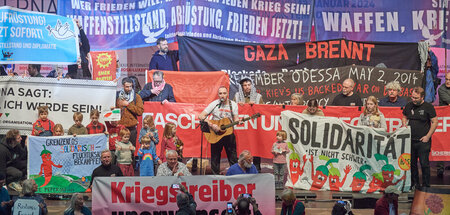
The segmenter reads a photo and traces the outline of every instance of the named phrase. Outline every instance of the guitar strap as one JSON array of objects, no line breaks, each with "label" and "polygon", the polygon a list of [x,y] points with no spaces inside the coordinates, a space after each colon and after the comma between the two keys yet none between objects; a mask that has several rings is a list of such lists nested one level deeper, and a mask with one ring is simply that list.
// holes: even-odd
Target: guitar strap
[{"label": "guitar strap", "polygon": [[232,108],[232,103],[233,101],[229,99],[229,103],[231,114],[231,122],[235,121],[234,120],[234,116]]}]

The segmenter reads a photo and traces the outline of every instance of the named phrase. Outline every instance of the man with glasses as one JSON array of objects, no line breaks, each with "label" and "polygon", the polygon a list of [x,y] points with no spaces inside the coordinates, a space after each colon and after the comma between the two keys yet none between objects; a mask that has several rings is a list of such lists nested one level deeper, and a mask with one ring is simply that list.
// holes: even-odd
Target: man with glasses
[{"label": "man with glasses", "polygon": [[355,83],[351,78],[344,80],[343,84],[342,85],[342,93],[337,95],[333,100],[333,101],[330,106],[363,106],[363,104],[361,98],[356,94],[353,91],[355,84]]},{"label": "man with glasses", "polygon": [[253,157],[250,152],[251,151],[245,150],[244,149],[239,156],[238,163],[231,165],[226,174],[228,176],[232,175],[245,174],[257,174],[258,172],[256,168],[253,164]]},{"label": "man with glasses", "polygon": [[393,82],[389,82],[385,87],[386,90],[388,95],[386,97],[379,99],[379,106],[402,107],[403,107],[407,104],[407,100],[404,98],[399,96],[399,92],[401,91],[401,87],[398,81],[391,81]]},{"label": "man with glasses", "polygon": [[164,75],[162,71],[155,71],[153,74],[153,81],[149,83],[146,84],[139,94],[143,100],[144,101],[157,101],[162,103],[163,104],[167,102],[176,102],[173,92],[173,89],[171,85],[166,83],[164,80]]},{"label": "man with glasses", "polygon": [[411,184],[413,189],[418,187],[420,185],[417,162],[418,158],[420,161],[422,172],[422,187],[430,187],[430,174],[429,155],[431,147],[431,138],[438,125],[438,122],[435,109],[431,104],[424,101],[425,93],[423,88],[419,87],[415,87],[411,95],[412,101],[407,104],[403,110],[402,127],[411,126]]}]

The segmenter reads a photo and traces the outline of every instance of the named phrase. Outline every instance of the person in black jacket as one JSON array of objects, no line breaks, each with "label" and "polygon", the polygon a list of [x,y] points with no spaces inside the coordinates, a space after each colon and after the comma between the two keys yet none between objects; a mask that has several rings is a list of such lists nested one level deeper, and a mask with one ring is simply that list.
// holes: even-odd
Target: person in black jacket
[{"label": "person in black jacket", "polygon": [[193,198],[193,196],[188,192],[184,186],[180,184],[179,186],[181,192],[178,193],[176,197],[177,203],[177,207],[178,205],[179,209],[176,213],[176,215],[195,215],[196,213],[196,209],[197,205]]},{"label": "person in black jacket", "polygon": [[3,172],[6,176],[6,183],[10,184],[14,182],[19,182],[20,180],[24,180],[27,174],[27,151],[21,145],[22,138],[20,135],[19,131],[15,129],[12,129],[6,133],[5,141],[0,145],[0,172]]},{"label": "person in black jacket", "polygon": [[149,64],[149,70],[155,69],[159,70],[178,71],[177,61],[179,61],[179,54],[178,50],[173,51],[169,51],[168,47],[168,43],[166,39],[162,37],[163,38],[158,38],[156,43],[159,50],[154,53]]},{"label": "person in black jacket", "polygon": [[75,21],[79,29],[80,34],[79,37],[80,61],[81,59],[80,65],[81,63],[82,74],[77,74],[78,68],[78,64],[69,65],[68,68],[68,72],[67,74],[70,78],[75,79],[91,79],[91,73],[89,69],[89,64],[88,55],[90,51],[90,46],[89,41],[81,25],[77,19],[75,19]]}]

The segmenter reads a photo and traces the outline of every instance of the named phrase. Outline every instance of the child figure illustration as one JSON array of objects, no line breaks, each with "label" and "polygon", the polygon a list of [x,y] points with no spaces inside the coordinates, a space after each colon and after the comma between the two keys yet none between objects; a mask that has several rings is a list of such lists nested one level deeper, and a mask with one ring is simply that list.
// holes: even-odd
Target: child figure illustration
[{"label": "child figure illustration", "polygon": [[39,187],[43,187],[45,186],[51,181],[52,175],[52,166],[54,166],[58,168],[62,168],[62,165],[55,165],[51,159],[52,158],[51,154],[52,154],[50,151],[46,150],[45,145],[43,145],[44,149],[45,150],[42,150],[40,155],[42,159],[42,162],[39,174],[40,175],[44,174],[44,180],[45,178],[44,184]]},{"label": "child figure illustration", "polygon": [[162,164],[162,162],[156,154],[155,146],[152,146],[150,137],[144,135],[141,139],[141,148],[139,149],[137,155],[138,153],[140,164],[140,176],[153,176],[155,175],[154,166],[154,162],[158,160],[158,164]]}]

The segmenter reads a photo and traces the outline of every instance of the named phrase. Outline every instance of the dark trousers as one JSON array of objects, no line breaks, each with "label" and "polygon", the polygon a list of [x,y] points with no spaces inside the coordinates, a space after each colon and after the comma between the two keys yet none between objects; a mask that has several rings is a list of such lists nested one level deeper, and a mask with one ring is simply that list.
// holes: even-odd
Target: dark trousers
[{"label": "dark trousers", "polygon": [[222,138],[221,140],[214,144],[211,144],[211,167],[213,174],[217,175],[220,174],[220,168],[221,152],[224,147],[228,158],[228,161],[230,166],[238,162],[236,150],[236,143],[235,136],[236,135],[232,134]]},{"label": "dark trousers", "polygon": [[137,133],[136,126],[131,126],[133,127],[127,127],[128,130],[129,128],[130,134],[130,140],[132,144],[132,145],[136,147],[137,135]]},{"label": "dark trousers", "polygon": [[429,142],[425,143],[418,141],[412,140],[411,143],[412,144],[411,149],[411,183],[412,187],[414,185],[418,186],[420,185],[417,161],[419,159],[421,167],[422,173],[422,186],[430,187],[430,170],[429,155],[431,147],[431,139]]},{"label": "dark trousers", "polygon": [[253,157],[253,163],[255,166],[258,172],[261,173],[261,157],[255,157],[257,156]]}]

